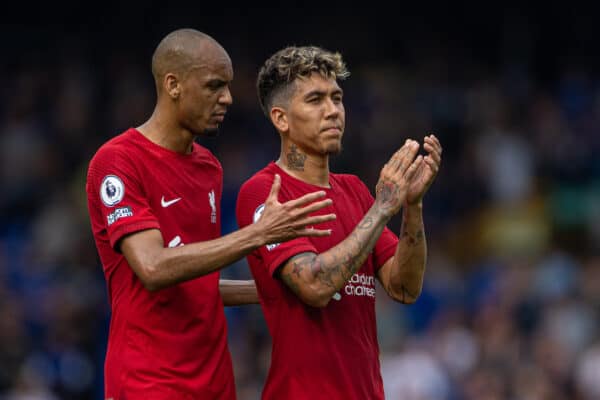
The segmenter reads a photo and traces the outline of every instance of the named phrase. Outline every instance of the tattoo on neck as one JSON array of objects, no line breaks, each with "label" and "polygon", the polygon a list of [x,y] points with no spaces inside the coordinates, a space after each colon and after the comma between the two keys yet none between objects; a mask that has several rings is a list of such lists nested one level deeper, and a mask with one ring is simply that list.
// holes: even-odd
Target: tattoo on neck
[{"label": "tattoo on neck", "polygon": [[299,153],[295,144],[291,144],[290,151],[287,155],[288,168],[293,170],[304,171],[304,166],[307,155]]}]

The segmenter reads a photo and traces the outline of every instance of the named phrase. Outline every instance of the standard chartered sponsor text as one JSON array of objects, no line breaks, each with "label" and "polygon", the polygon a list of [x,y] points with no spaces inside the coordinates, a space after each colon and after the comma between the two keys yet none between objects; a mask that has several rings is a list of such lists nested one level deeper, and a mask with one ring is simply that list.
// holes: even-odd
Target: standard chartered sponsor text
[{"label": "standard chartered sponsor text", "polygon": [[365,274],[358,274],[354,273],[344,288],[344,292],[346,295],[357,296],[362,296],[375,297],[375,283],[374,276],[369,276]]}]

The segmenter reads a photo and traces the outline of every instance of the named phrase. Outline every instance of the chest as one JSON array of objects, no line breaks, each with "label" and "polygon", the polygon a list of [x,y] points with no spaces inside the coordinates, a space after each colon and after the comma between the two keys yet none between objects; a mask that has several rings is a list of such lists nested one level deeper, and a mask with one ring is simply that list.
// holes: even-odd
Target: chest
[{"label": "chest", "polygon": [[190,242],[215,238],[220,234],[220,209],[222,186],[222,172],[219,166],[211,163],[191,161],[187,162],[176,162],[158,159],[151,166],[145,166],[142,170],[145,175],[143,190],[146,194],[150,208],[159,222],[165,241],[165,245],[172,247]]}]

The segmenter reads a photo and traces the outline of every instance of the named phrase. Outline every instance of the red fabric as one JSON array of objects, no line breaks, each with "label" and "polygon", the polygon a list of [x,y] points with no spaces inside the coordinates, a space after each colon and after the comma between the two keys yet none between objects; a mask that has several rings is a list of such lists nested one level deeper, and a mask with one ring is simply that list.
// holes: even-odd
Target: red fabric
[{"label": "red fabric", "polygon": [[222,189],[222,169],[218,160],[206,149],[194,143],[192,154],[182,155],[152,143],[135,129],[130,129],[102,146],[89,164],[86,187],[91,225],[106,278],[109,300],[112,312],[105,366],[105,398],[157,400],[168,399],[235,399],[235,391],[231,360],[226,341],[227,335],[223,306],[218,288],[219,272],[151,293],[145,289],[118,249],[119,240],[130,233],[153,228],[160,230],[166,247],[214,239],[220,236],[220,205]]},{"label": "red fabric", "polygon": [[[382,378],[381,380],[375,316],[375,271],[394,255],[398,239],[389,229],[385,229],[365,264],[339,292],[341,300],[332,299],[324,309],[307,306],[277,278],[276,269],[292,256],[306,251],[322,253],[338,244],[349,235],[371,206],[374,200],[365,185],[356,176],[330,174],[330,189],[324,189],[333,201],[332,205],[315,214],[337,213],[337,219],[315,227],[321,229],[332,229],[332,236],[319,238],[301,238],[269,247],[262,247],[247,257],[258,288],[261,303],[273,342],[271,365],[262,399],[270,400],[281,399],[342,400],[384,399]],[[238,198],[237,209],[238,224],[243,227],[252,223],[257,209],[267,198],[276,172],[282,177],[279,202],[287,201],[322,188],[303,182],[287,174],[273,162],[242,185]]]}]

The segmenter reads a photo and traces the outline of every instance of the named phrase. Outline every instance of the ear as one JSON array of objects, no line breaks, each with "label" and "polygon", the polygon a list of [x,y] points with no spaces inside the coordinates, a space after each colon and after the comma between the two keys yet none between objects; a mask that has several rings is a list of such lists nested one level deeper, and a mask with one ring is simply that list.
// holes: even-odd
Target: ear
[{"label": "ear", "polygon": [[179,98],[181,91],[181,85],[179,80],[176,75],[171,73],[167,73],[164,78],[163,82],[165,91],[171,99],[176,100]]},{"label": "ear", "polygon": [[270,111],[270,117],[271,121],[275,127],[279,132],[286,133],[289,129],[288,119],[286,110],[280,107],[273,106]]}]

